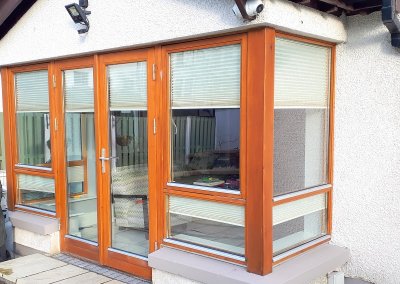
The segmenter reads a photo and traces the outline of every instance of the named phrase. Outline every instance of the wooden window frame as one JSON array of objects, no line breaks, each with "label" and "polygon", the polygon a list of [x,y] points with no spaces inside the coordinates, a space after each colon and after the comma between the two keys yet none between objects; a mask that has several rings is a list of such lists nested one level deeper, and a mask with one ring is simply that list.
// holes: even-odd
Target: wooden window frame
[{"label": "wooden window frame", "polygon": [[[333,188],[333,176],[334,131],[334,121],[335,99],[335,87],[336,53],[336,44],[320,40],[290,34],[283,32],[276,32],[276,38],[280,38],[292,40],[298,42],[308,43],[313,45],[326,47],[330,49],[330,82],[328,113],[328,150],[327,157],[328,161],[327,174],[327,183],[300,190],[295,192],[284,194],[278,197],[273,197],[273,202],[272,207],[321,194],[327,194],[327,232],[325,236],[317,239],[310,245],[305,244],[303,249],[297,250],[295,248],[288,251],[289,255],[273,261],[273,266],[277,265],[315,247],[328,242],[331,240],[332,226],[332,210]],[[290,254],[291,250],[296,251]]]},{"label": "wooden window frame", "polygon": [[[6,168],[9,177],[7,180],[7,187],[13,189],[8,192],[8,206],[11,211],[17,209],[26,212],[52,217],[57,216],[57,198],[55,172],[57,165],[57,154],[55,150],[57,146],[57,137],[53,122],[57,112],[53,86],[51,82],[53,78],[53,62],[42,63],[24,66],[19,66],[2,69],[2,80],[4,116],[10,118],[5,121],[4,127],[6,136],[12,139],[5,139],[6,157],[8,162]],[[52,163],[50,168],[37,166],[33,167],[18,164],[18,147],[16,115],[15,77],[16,73],[39,71],[41,70],[47,70],[48,74],[49,115],[50,123],[50,138],[52,146],[50,150]],[[55,212],[49,211],[19,203],[17,183],[17,174],[22,174],[52,179],[54,180],[55,188]],[[41,201],[42,199],[36,200]]]},{"label": "wooden window frame", "polygon": [[[166,201],[168,196],[178,196],[202,200],[206,200],[228,204],[233,204],[240,205],[245,207],[246,201],[246,171],[247,141],[246,137],[247,129],[246,119],[247,113],[247,57],[248,53],[247,44],[247,33],[205,39],[162,46],[160,51],[159,62],[163,76],[162,86],[158,86],[161,90],[160,117],[159,122],[161,131],[159,140],[162,147],[162,158],[164,162],[164,167],[160,173],[161,180],[160,184],[162,191],[160,195],[159,208],[159,225],[160,231],[158,241],[162,246],[168,246],[186,250],[233,262],[238,264],[245,265],[245,261],[241,261],[236,259],[222,256],[216,251],[216,253],[208,252],[201,250],[202,246],[198,245],[199,249],[190,248],[182,241],[182,245],[172,244],[167,241],[167,229],[166,219],[167,209]],[[240,193],[236,194],[211,190],[201,190],[190,188],[186,188],[184,184],[181,186],[174,186],[169,181],[171,172],[170,141],[170,123],[171,116],[170,109],[170,68],[169,55],[172,53],[226,46],[236,44],[240,44],[241,48],[241,60],[240,109],[240,169]]]},{"label": "wooden window frame", "polygon": [[[164,144],[163,153],[163,158],[167,162],[164,170],[162,176],[164,182],[164,186],[167,191],[180,191],[188,193],[200,193],[206,195],[225,197],[233,199],[246,199],[246,179],[245,175],[246,163],[244,157],[246,157],[246,100],[246,83],[247,71],[245,67],[247,64],[247,34],[240,34],[222,37],[179,43],[171,45],[162,46],[162,61],[160,65],[163,73],[162,98],[162,108],[161,112],[162,128],[168,132],[163,133]],[[240,109],[240,178],[241,180],[240,193],[238,194],[215,191],[212,187],[208,190],[202,190],[186,188],[184,183],[182,186],[174,186],[169,181],[171,166],[171,160],[169,155],[170,143],[169,135],[170,131],[170,108],[170,75],[169,54],[173,53],[217,47],[220,47],[235,44],[241,44],[241,73],[240,102],[241,100]]]},{"label": "wooden window frame", "polygon": [[[277,261],[273,261],[273,223],[272,214],[274,206],[323,193],[327,193],[328,213],[327,231],[329,236],[332,231],[333,159],[335,84],[335,61],[336,53],[335,44],[277,31],[272,28],[257,28],[248,31],[165,45],[153,45],[146,49],[155,65],[155,78],[151,92],[157,96],[158,103],[152,106],[157,126],[155,145],[149,145],[154,151],[154,159],[161,162],[154,165],[152,172],[158,176],[150,181],[156,189],[149,193],[151,214],[149,220],[155,227],[149,237],[150,253],[165,245],[186,250],[246,266],[249,272],[264,275],[272,272],[274,266],[301,253],[329,240],[324,240]],[[170,173],[170,154],[169,57],[169,53],[228,45],[241,43],[241,95],[240,118],[240,194],[200,190],[168,185]],[[311,192],[307,190],[289,198],[277,200],[273,197],[274,127],[274,103],[275,41],[277,37],[328,47],[331,52],[328,154],[328,183],[325,187]],[[58,110],[55,96],[60,90],[60,66],[81,67],[94,67],[95,107],[106,109],[99,97],[106,92],[105,65],[110,64],[127,63],[131,51],[135,59],[142,49],[103,54],[94,54],[86,57],[55,61],[25,66],[5,67],[1,68],[3,94],[4,116],[10,119],[4,120],[5,140],[7,181],[8,193],[8,206],[11,211],[18,210],[54,217],[54,214],[36,211],[16,205],[16,174],[27,174],[55,179],[56,188],[64,188],[55,192],[56,202],[56,217],[65,219],[65,204],[61,205],[61,195],[65,194],[65,172],[55,172],[65,158],[65,153],[57,153],[56,149],[64,142],[60,137],[62,130],[59,126],[58,133],[51,127],[52,150],[52,166],[50,170],[33,169],[16,166],[17,152],[14,83],[14,73],[47,69],[49,73],[49,94],[50,116],[52,123],[57,116],[59,122],[63,110]],[[166,197],[172,195],[240,205],[245,207],[245,260],[243,261],[207,252],[165,242],[166,232]],[[117,267],[127,271],[131,270],[130,265],[135,266],[139,274],[149,279],[150,271],[145,260],[134,263],[122,257]],[[82,254],[92,260],[95,252],[89,247],[72,246],[69,251]],[[98,155],[107,138],[106,134],[98,134],[96,149]],[[98,113],[95,117],[95,127],[98,127],[100,120],[105,119],[104,113]],[[104,264],[105,252],[99,251],[96,260]],[[98,177],[98,187],[102,189],[107,180]],[[106,193],[100,192],[97,200],[107,201]],[[57,77],[56,87],[52,86],[53,74]],[[107,241],[105,235],[99,235],[99,242]],[[98,201],[99,210],[105,206]],[[104,218],[105,214],[103,211],[98,218]],[[153,131],[152,124],[148,131]],[[97,167],[98,176],[101,170]]]}]

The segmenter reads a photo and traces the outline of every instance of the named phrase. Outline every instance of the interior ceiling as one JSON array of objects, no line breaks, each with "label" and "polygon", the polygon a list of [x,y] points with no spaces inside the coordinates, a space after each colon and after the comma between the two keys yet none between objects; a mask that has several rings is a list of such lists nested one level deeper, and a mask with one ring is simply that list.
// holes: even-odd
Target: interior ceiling
[{"label": "interior ceiling", "polygon": [[381,10],[382,6],[382,0],[342,0],[344,1],[338,0],[289,0],[291,1],[300,4],[331,14],[338,16],[342,15],[342,13],[349,15],[364,14],[368,14],[372,12]]}]

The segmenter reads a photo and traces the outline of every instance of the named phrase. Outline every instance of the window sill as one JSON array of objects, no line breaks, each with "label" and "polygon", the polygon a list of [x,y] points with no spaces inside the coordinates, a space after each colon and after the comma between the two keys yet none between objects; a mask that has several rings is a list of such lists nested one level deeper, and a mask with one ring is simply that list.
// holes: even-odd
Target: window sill
[{"label": "window sill", "polygon": [[274,267],[272,273],[264,276],[248,273],[245,268],[229,263],[182,251],[170,248],[164,247],[150,254],[148,258],[149,267],[176,275],[189,279],[203,283],[217,283],[242,284],[247,283],[258,284],[294,284],[309,283],[315,279],[326,274],[343,265],[349,259],[349,249],[340,247],[330,244],[324,244],[308,251],[302,254]]},{"label": "window sill", "polygon": [[9,211],[10,220],[13,226],[24,230],[42,235],[49,235],[59,231],[59,220],[57,219],[40,216],[24,212],[16,211]]}]

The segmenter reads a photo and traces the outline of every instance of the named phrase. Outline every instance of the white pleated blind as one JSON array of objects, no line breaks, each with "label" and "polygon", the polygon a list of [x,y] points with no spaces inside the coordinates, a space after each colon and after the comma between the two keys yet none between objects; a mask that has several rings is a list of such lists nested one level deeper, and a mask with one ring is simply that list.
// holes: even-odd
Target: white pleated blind
[{"label": "white pleated blind", "polygon": [[49,102],[48,79],[48,70],[41,70],[37,71],[18,73],[15,74],[15,85],[16,107],[17,112],[49,112]]},{"label": "white pleated blind", "polygon": [[107,67],[108,82],[110,105],[111,110],[147,110],[147,62],[137,62],[135,63],[131,63],[115,65],[111,65]]},{"label": "white pleated blind", "polygon": [[275,92],[274,99],[276,108],[324,108],[328,106],[328,100],[330,91],[330,48],[279,38],[277,37],[275,51]]},{"label": "white pleated blind", "polygon": [[236,108],[240,107],[240,85],[241,63],[241,46],[238,44],[226,46],[173,53],[170,56],[170,76],[172,109],[223,108]]},{"label": "white pleated blind", "polygon": [[288,203],[285,203],[281,205],[275,206],[273,209],[273,225],[277,225],[297,218],[303,216],[322,210],[326,209],[327,205],[326,194],[320,194]]},{"label": "white pleated blind", "polygon": [[45,178],[37,176],[25,175],[22,174],[18,175],[18,186],[19,190],[38,191],[36,192],[54,193],[55,191],[55,186],[54,181],[53,179]]},{"label": "white pleated blind", "polygon": [[84,182],[85,178],[85,166],[81,165],[83,166],[76,166],[68,167],[67,170],[68,183],[80,182]]},{"label": "white pleated blind", "polygon": [[85,69],[67,70],[63,72],[63,78],[65,105],[65,111],[70,112],[94,112],[94,98],[93,75],[93,68],[83,68]]},{"label": "white pleated blind", "polygon": [[213,202],[209,201],[171,196],[169,199],[169,213],[198,218],[217,222],[239,226],[244,227],[244,207],[236,205]]}]

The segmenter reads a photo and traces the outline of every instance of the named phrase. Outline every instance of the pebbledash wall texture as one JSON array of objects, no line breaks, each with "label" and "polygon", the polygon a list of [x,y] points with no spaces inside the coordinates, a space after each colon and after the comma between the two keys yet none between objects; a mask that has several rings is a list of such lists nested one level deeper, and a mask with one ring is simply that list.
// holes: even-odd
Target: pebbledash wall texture
[{"label": "pebbledash wall texture", "polygon": [[[400,85],[398,78],[400,73],[400,51],[390,46],[390,34],[381,22],[379,12],[368,16],[357,16],[340,19],[284,0],[267,0],[262,14],[253,22],[245,23],[235,17],[231,11],[234,0],[165,0],[151,1],[147,0],[91,1],[89,6],[91,27],[89,33],[81,36],[77,34],[76,28],[64,8],[72,0],[38,0],[16,25],[0,42],[0,65],[34,62],[55,58],[71,57],[93,52],[127,48],[135,48],[158,42],[164,42],[210,34],[221,34],[228,31],[244,29],[248,26],[268,25],[287,32],[340,43],[337,48],[335,123],[335,149],[333,227],[333,243],[350,248],[352,258],[343,269],[347,276],[363,278],[378,284],[399,283],[400,275],[400,217],[398,186],[400,182]],[[156,283],[167,283],[161,280],[178,281],[176,276],[154,271]],[[326,283],[326,278],[321,278],[316,283]]]},{"label": "pebbledash wall texture", "polygon": [[346,43],[338,45],[337,52],[335,127],[334,201],[333,210],[333,243],[350,248],[351,259],[344,269],[346,275],[363,278],[377,284],[400,284],[400,196],[399,192],[400,176],[400,50],[391,46],[389,33],[381,20],[381,13],[377,12],[368,16],[358,16],[346,18],[345,24],[348,36]]},{"label": "pebbledash wall texture", "polygon": [[143,0],[132,1],[128,0],[111,1],[101,0],[91,1],[88,10],[93,11],[89,18],[91,26],[89,33],[79,36],[75,25],[65,10],[64,5],[71,3],[71,0],[38,0],[16,25],[0,42],[0,65],[39,60],[46,58],[68,57],[78,54],[89,53],[95,51],[118,49],[174,40],[212,33],[216,34],[233,29],[245,28],[249,25],[268,25],[276,27],[281,30],[336,42],[340,42],[346,40],[346,32],[341,22],[335,17],[290,2],[279,0],[265,1],[265,9],[258,19],[249,23],[245,23],[234,16],[231,9],[234,4],[234,0],[159,0],[155,1]]}]

